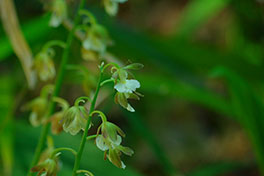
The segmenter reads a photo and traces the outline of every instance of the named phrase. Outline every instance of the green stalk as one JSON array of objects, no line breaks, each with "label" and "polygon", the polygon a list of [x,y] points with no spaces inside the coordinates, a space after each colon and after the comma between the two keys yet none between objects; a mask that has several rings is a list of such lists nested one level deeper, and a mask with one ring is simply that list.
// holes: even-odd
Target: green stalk
[{"label": "green stalk", "polygon": [[[65,73],[65,69],[69,59],[69,54],[71,45],[74,37],[74,33],[77,26],[80,20],[80,10],[84,8],[85,0],[81,0],[77,13],[74,20],[74,25],[68,36],[65,48],[63,52],[62,60],[60,66],[58,73],[58,74],[55,85],[55,89],[53,93],[52,97],[54,97],[58,96],[61,89],[63,80]],[[32,176],[32,172],[30,170],[32,167],[36,165],[40,157],[42,149],[44,148],[44,146],[50,127],[50,123],[48,123],[43,126],[40,138],[36,149],[34,155],[30,168],[28,172],[27,176]],[[50,104],[48,112],[48,117],[54,113],[55,105],[56,104],[52,101]]]},{"label": "green stalk", "polygon": [[92,112],[94,111],[96,102],[101,85],[100,85],[102,80],[102,76],[103,72],[102,71],[102,66],[100,69],[100,74],[95,94],[92,100],[91,106],[89,111],[89,115],[85,130],[82,136],[81,142],[79,148],[74,165],[72,176],[76,176],[77,174],[77,172],[80,166],[80,163],[83,151],[86,143],[87,137],[88,132],[91,121]]}]

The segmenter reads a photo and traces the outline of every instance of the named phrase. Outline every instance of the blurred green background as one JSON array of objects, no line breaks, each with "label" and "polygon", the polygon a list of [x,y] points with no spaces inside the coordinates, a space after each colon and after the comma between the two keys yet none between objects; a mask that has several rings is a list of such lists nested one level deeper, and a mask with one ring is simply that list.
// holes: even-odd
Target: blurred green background
[{"label": "blurred green background", "polygon": [[[264,86],[263,82],[264,58],[264,36],[263,1],[258,0],[130,0],[126,3],[121,5],[117,18],[110,18],[104,11],[100,3],[96,0],[89,0],[86,6],[96,17],[99,23],[105,25],[114,43],[108,50],[124,63],[129,61],[143,63],[146,67],[135,74],[142,86],[139,90],[144,96],[141,101],[132,102],[137,112],[129,113],[113,103],[113,93],[99,106],[109,117],[111,121],[119,125],[127,135],[123,142],[135,150],[134,157],[122,157],[128,167],[124,170],[118,169],[109,162],[103,160],[103,153],[95,147],[94,142],[89,142],[85,149],[81,167],[90,170],[97,176],[167,176],[185,175],[190,176],[236,176],[245,175],[252,176],[264,174]],[[7,176],[11,171],[13,176],[21,176],[25,175],[34,152],[40,132],[40,128],[33,128],[29,123],[28,118],[29,112],[21,112],[21,106],[34,97],[38,95],[39,90],[31,91],[25,89],[26,84],[20,64],[1,25],[0,30],[0,160],[0,175]],[[64,27],[53,29],[48,26],[50,16],[43,9],[41,2],[37,0],[14,0],[23,32],[35,55],[46,41],[57,39],[65,40],[68,32]],[[77,96],[83,95],[81,82],[76,75],[69,71],[66,77],[61,95],[72,103]],[[78,147],[81,135],[73,136],[63,133],[54,137],[56,147],[69,146]],[[73,164],[73,157],[66,152],[61,159],[61,169],[58,175],[64,176],[70,175]],[[80,42],[76,39],[72,45],[70,60],[70,64],[85,63],[80,57]],[[56,62],[57,66],[61,58],[61,50],[57,49]]]}]

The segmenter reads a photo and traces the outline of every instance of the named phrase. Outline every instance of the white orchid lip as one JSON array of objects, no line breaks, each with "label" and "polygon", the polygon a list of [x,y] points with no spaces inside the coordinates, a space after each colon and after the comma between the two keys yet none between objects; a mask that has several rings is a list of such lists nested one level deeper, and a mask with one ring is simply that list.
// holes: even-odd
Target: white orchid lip
[{"label": "white orchid lip", "polygon": [[138,88],[140,88],[140,85],[139,81],[138,81],[134,79],[129,79],[131,80],[125,80],[124,84],[123,82],[121,82],[117,83],[114,87],[118,92],[123,93],[132,93]]}]

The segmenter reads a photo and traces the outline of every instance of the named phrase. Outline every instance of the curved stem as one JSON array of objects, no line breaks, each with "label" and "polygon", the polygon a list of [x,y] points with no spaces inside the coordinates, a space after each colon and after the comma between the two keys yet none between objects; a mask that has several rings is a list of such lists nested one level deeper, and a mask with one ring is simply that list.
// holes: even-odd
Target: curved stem
[{"label": "curved stem", "polygon": [[114,78],[109,78],[111,79],[108,79],[102,82],[101,85],[102,86],[107,83],[112,82],[113,82],[114,84],[115,80]]},{"label": "curved stem", "polygon": [[100,87],[100,85],[102,80],[102,76],[103,72],[102,73],[102,68],[100,68],[100,74],[99,79],[97,85],[96,91],[92,101],[91,106],[89,111],[89,115],[85,130],[82,136],[81,142],[79,147],[79,151],[78,151],[76,159],[74,165],[72,176],[76,176],[77,175],[77,171],[79,168],[82,155],[85,145],[86,141],[86,137],[88,133],[89,128],[91,121],[91,112],[93,112],[95,107],[96,102],[101,85]]},{"label": "curved stem", "polygon": [[102,71],[103,73],[105,69],[110,66],[113,66],[119,69],[121,67],[119,65],[113,62],[107,64],[103,67]]},{"label": "curved stem", "polygon": [[[54,97],[58,96],[59,92],[60,92],[65,73],[65,69],[68,62],[70,49],[74,36],[74,34],[76,27],[80,20],[80,18],[79,11],[84,8],[85,0],[81,0],[78,11],[75,17],[74,21],[74,25],[68,36],[66,46],[63,52],[62,60],[60,66],[57,77],[54,91],[52,97]],[[30,169],[37,164],[38,161],[40,157],[42,149],[43,149],[50,127],[50,123],[48,123],[43,126],[41,134],[37,147],[35,151],[34,156],[27,175],[30,176],[32,176],[32,172],[30,172]],[[55,103],[51,101],[48,112],[48,117],[53,114],[55,107]]]},{"label": "curved stem", "polygon": [[92,25],[97,23],[97,22],[95,18],[92,13],[91,13],[87,10],[81,10],[80,13],[80,15],[85,15],[89,18],[90,22]]},{"label": "curved stem", "polygon": [[103,123],[108,121],[107,120],[107,119],[104,113],[100,111],[96,110],[94,111],[89,115],[92,116],[93,114],[97,114],[96,113],[100,115],[98,116],[100,116]]},{"label": "curved stem", "polygon": [[78,169],[77,174],[81,173],[85,173],[89,175],[87,176],[94,176],[90,171],[84,170],[79,170]]},{"label": "curved stem", "polygon": [[52,40],[48,42],[43,46],[42,50],[43,48],[44,51],[47,50],[53,46],[59,46],[63,48],[66,48],[66,43],[62,41],[58,40]]},{"label": "curved stem", "polygon": [[70,151],[76,158],[77,152],[71,148],[65,148],[61,147],[63,148],[58,148],[53,151],[51,155],[51,158],[55,157],[57,153],[61,152],[62,151]]},{"label": "curved stem", "polygon": [[85,100],[89,100],[87,101],[91,102],[91,99],[89,97],[83,96],[78,98],[75,100],[74,106],[78,107],[80,103],[80,102],[85,103]]}]

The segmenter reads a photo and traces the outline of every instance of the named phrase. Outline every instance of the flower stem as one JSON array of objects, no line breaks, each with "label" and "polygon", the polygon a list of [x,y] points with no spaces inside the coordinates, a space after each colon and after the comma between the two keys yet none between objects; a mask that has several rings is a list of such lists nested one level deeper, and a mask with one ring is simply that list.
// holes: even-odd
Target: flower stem
[{"label": "flower stem", "polygon": [[98,136],[96,135],[91,135],[87,137],[86,136],[86,140],[90,140],[96,138]]},{"label": "flower stem", "polygon": [[57,155],[57,153],[61,152],[62,151],[67,151],[71,152],[76,158],[77,152],[76,151],[70,148],[66,148],[62,147],[63,148],[58,148],[54,150],[51,156],[51,158],[52,158]]},{"label": "flower stem", "polygon": [[[60,92],[63,80],[65,74],[66,66],[68,62],[70,49],[74,37],[74,33],[77,26],[80,20],[80,13],[79,15],[80,10],[84,8],[85,0],[81,0],[77,13],[74,20],[74,25],[71,31],[69,32],[65,48],[63,52],[62,60],[60,66],[57,77],[55,85],[55,89],[53,93],[52,97],[54,97],[58,96],[59,92]],[[50,127],[50,123],[48,123],[43,126],[41,134],[37,147],[35,151],[34,156],[27,175],[30,176],[32,176],[32,172],[30,172],[30,169],[37,164],[38,161],[45,143]],[[55,103],[52,101],[50,104],[48,112],[48,117],[53,114],[55,107]]]},{"label": "flower stem", "polygon": [[76,176],[77,175],[77,171],[79,168],[82,155],[84,148],[86,143],[87,137],[88,132],[91,121],[91,113],[94,111],[96,102],[101,85],[100,85],[102,80],[102,76],[103,72],[102,71],[102,67],[100,70],[100,74],[99,79],[97,85],[96,91],[92,100],[91,106],[89,111],[89,115],[85,130],[82,136],[82,137],[78,152],[77,151],[77,156],[74,165],[72,176]]},{"label": "flower stem", "polygon": [[66,45],[63,41],[57,40],[53,40],[48,42],[43,46],[42,50],[43,49],[45,51],[54,46],[60,46],[61,48],[65,48],[66,46]]}]

